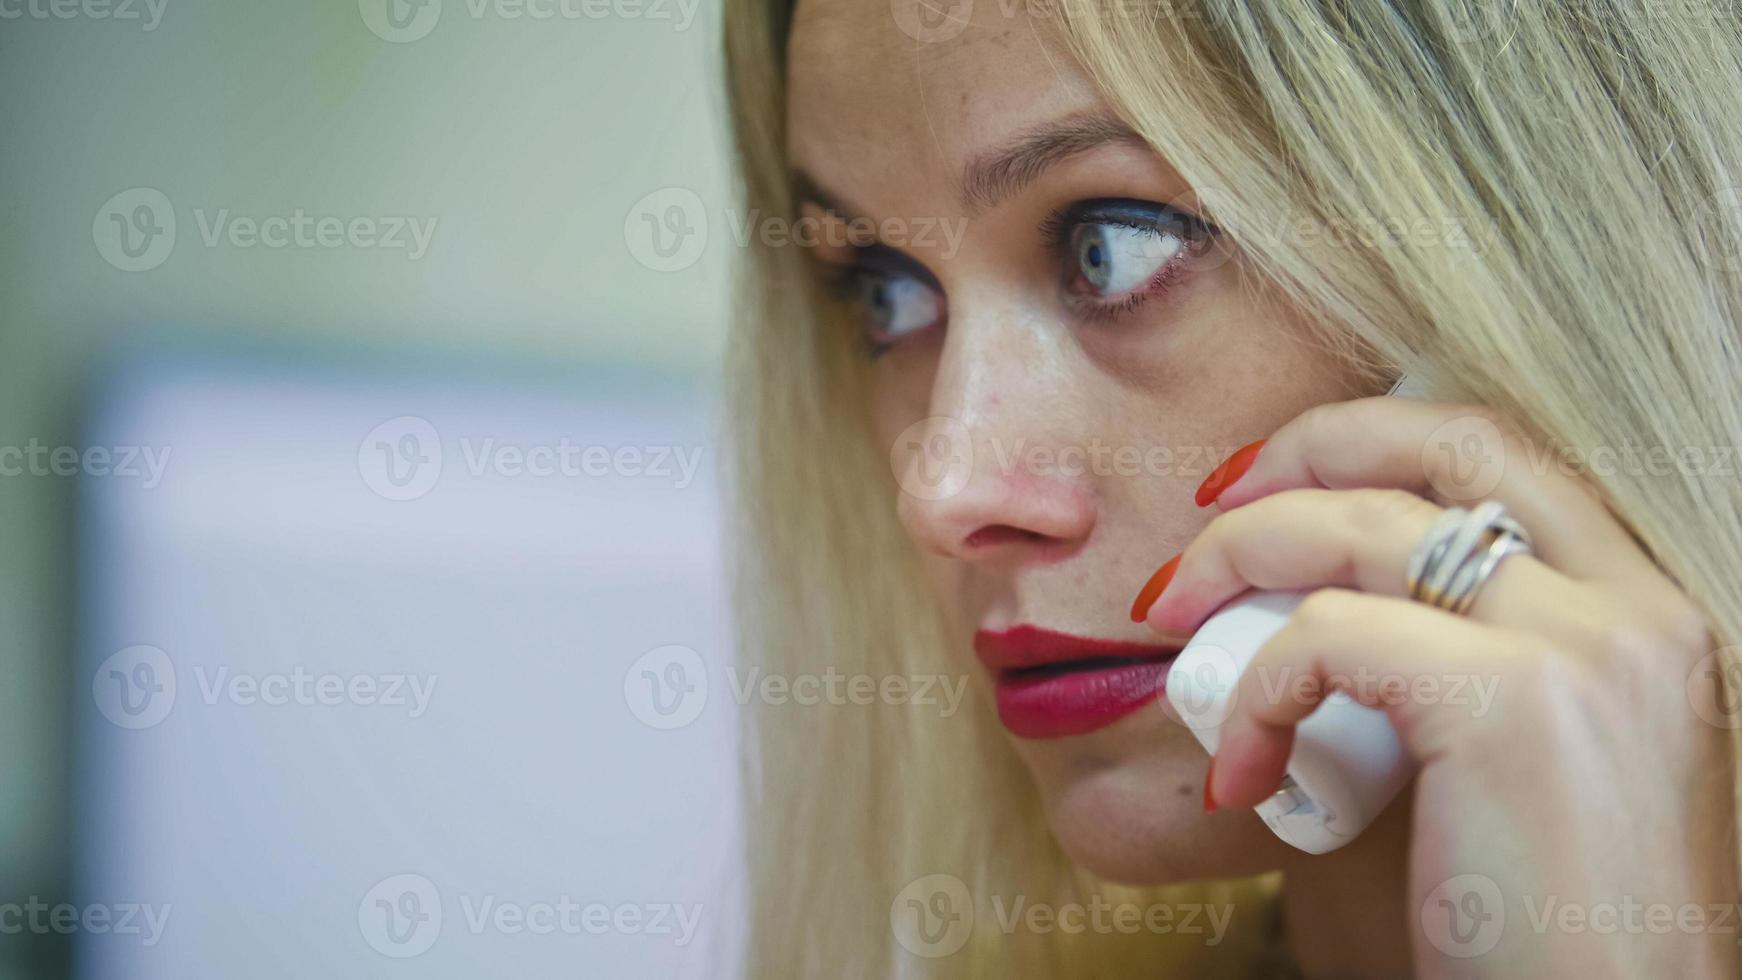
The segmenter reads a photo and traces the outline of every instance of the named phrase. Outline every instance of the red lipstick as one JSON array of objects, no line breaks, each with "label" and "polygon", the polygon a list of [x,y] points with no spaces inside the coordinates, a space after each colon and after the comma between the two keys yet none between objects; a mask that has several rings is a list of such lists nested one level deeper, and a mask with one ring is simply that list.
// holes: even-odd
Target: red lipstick
[{"label": "red lipstick", "polygon": [[1085,638],[1025,625],[1002,631],[979,630],[974,637],[975,654],[994,676],[998,714],[1003,724],[1017,737],[1038,739],[1078,735],[1097,730],[1155,701],[1164,689],[1166,672],[1180,647]]}]

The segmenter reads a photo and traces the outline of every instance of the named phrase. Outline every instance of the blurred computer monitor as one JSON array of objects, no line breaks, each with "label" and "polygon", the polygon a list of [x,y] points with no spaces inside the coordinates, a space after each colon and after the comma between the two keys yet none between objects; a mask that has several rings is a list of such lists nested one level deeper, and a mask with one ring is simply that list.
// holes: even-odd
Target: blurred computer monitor
[{"label": "blurred computer monitor", "polygon": [[512,368],[439,371],[360,367],[336,351],[315,361],[225,356],[158,357],[123,367],[95,392],[85,445],[110,451],[107,467],[85,464],[79,520],[80,641],[75,903],[85,917],[74,942],[79,978],[727,977],[735,953],[737,777],[715,482],[718,448],[712,393],[680,380],[625,372],[542,370],[531,384]]}]

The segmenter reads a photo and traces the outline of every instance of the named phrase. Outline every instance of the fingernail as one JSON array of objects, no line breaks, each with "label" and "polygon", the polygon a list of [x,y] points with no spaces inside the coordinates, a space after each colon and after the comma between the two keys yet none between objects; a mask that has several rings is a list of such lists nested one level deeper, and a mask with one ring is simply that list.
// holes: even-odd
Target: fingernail
[{"label": "fingernail", "polygon": [[1159,568],[1144,585],[1131,607],[1130,616],[1133,622],[1143,622],[1150,609],[1171,581],[1179,563],[1181,556],[1176,554]]},{"label": "fingernail", "polygon": [[1267,440],[1260,439],[1236,451],[1213,471],[1199,487],[1195,496],[1196,506],[1205,507],[1213,504],[1223,490],[1239,480],[1250,468]]},{"label": "fingernail", "polygon": [[1216,757],[1212,756],[1205,780],[1204,789],[1204,811],[1209,814],[1217,809],[1217,805],[1213,797],[1211,787],[1215,761]]}]

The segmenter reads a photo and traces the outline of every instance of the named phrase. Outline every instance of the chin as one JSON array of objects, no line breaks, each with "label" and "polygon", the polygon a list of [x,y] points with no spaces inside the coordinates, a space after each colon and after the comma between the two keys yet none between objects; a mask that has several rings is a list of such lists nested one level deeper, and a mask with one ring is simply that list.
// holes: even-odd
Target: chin
[{"label": "chin", "polygon": [[1287,855],[1253,812],[1244,810],[1206,814],[1203,809],[1204,756],[1195,743],[1185,740],[1142,755],[1113,757],[1091,750],[1069,751],[1079,739],[1061,739],[1049,744],[1030,743],[1024,753],[1040,785],[1052,834],[1073,863],[1101,879],[1129,885],[1162,885],[1212,878],[1244,877],[1276,869]]}]

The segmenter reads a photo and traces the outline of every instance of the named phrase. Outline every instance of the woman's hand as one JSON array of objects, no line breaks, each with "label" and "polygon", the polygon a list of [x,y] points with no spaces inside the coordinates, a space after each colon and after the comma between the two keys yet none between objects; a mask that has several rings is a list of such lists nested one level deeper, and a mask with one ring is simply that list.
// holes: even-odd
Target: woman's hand
[{"label": "woman's hand", "polygon": [[[1213,500],[1223,511],[1184,552],[1146,622],[1168,634],[1190,633],[1222,603],[1252,588],[1315,590],[1242,676],[1206,791],[1220,807],[1252,807],[1278,789],[1296,726],[1331,689],[1386,711],[1417,766],[1408,898],[1417,972],[1420,976],[1734,976],[1739,954],[1731,760],[1726,719],[1696,709],[1695,691],[1709,692],[1715,642],[1701,613],[1651,561],[1588,486],[1479,408],[1376,397],[1314,408],[1279,430]],[[1534,553],[1503,559],[1462,617],[1406,598],[1406,569],[1412,553],[1447,506],[1473,507],[1479,499],[1498,499],[1531,536]],[[1314,683],[1277,685],[1276,678],[1305,676]],[[1472,691],[1492,691],[1486,711]]]}]

